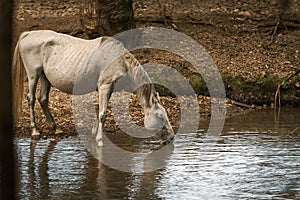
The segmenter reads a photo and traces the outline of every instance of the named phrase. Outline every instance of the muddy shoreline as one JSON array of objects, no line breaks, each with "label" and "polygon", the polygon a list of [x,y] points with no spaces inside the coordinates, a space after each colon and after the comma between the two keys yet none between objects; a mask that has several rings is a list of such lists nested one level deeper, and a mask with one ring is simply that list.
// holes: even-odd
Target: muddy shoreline
[{"label": "muddy shoreline", "polygon": [[[227,2],[223,1],[192,1],[188,4],[181,1],[174,1],[170,3],[161,1],[166,11],[166,15],[171,22],[165,25],[161,17],[160,12],[152,0],[146,1],[134,1],[135,13],[134,18],[138,27],[152,26],[170,28],[174,28],[178,31],[186,34],[200,43],[213,58],[223,78],[228,99],[227,108],[227,117],[250,111],[253,104],[256,108],[265,107],[270,107],[274,104],[277,85],[296,72],[299,66],[300,49],[300,31],[298,27],[300,23],[299,6],[297,2],[288,11],[285,21],[290,22],[286,28],[280,24],[275,35],[273,34],[278,8],[274,2],[238,1]],[[14,44],[21,32],[29,30],[49,29],[79,37],[86,37],[81,25],[79,17],[79,1],[69,0],[45,1],[41,2],[25,0],[19,0],[15,5],[14,28]],[[68,135],[76,133],[72,120],[71,97],[52,88],[50,95],[50,107],[55,117],[57,123]],[[167,56],[162,52],[153,54],[137,52],[136,57],[143,63],[166,63],[178,70],[186,77],[200,76],[192,72],[180,71],[183,61],[175,56]],[[296,106],[300,104],[300,79],[298,74],[285,83],[281,90],[281,105]],[[209,94],[203,81],[196,79],[192,84],[197,92],[199,105],[202,113],[201,120],[208,120],[210,116],[210,101]],[[29,122],[29,110],[24,97],[22,114],[16,129],[17,135],[21,137],[30,137]],[[176,99],[166,96],[161,99],[167,108],[171,123],[177,126],[180,113]],[[37,101],[37,115],[38,123],[43,134],[51,133],[46,124],[40,108]],[[106,125],[108,130],[115,130],[115,124],[110,116]],[[140,118],[136,121],[141,121],[142,116],[133,112],[133,117]]]}]

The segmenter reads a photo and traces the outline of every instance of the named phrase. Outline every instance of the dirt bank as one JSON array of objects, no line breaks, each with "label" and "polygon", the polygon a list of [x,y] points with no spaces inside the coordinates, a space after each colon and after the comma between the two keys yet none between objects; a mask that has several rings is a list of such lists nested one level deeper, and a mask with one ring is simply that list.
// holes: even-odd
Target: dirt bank
[{"label": "dirt bank", "polygon": [[[221,73],[226,87],[227,96],[237,101],[249,104],[270,105],[274,100],[277,85],[290,75],[294,73],[299,69],[300,25],[300,3],[292,0],[290,8],[285,11],[282,20],[278,21],[279,7],[274,1],[234,1],[228,2],[223,0],[213,1],[206,0],[202,1],[191,1],[187,2],[176,0],[171,2],[165,1],[147,0],[145,1],[134,1],[134,17],[138,27],[155,26],[173,28],[190,36],[201,44],[213,58]],[[16,5],[15,27],[16,37],[21,31],[37,29],[51,29],[72,35],[84,37],[79,18],[79,1],[74,0],[38,1],[21,0]],[[299,104],[299,91],[300,87],[299,76],[295,76],[283,86],[281,98],[283,104]],[[169,56],[163,61],[180,70],[181,61]],[[142,62],[149,59],[153,62],[157,61],[162,62],[164,55],[158,59],[148,55],[139,57]],[[204,84],[198,84],[196,91],[200,94],[208,95]],[[189,78],[192,74],[186,74]]]},{"label": "dirt bank", "polygon": [[[136,23],[138,27],[153,26],[172,28],[188,35],[199,42],[210,54],[218,67],[224,81],[228,98],[245,104],[268,105],[273,104],[277,85],[299,69],[300,25],[299,3],[292,1],[293,4],[283,19],[278,21],[278,7],[274,1],[257,1],[253,0],[233,1],[229,2],[224,0],[212,1],[207,0],[186,2],[178,0],[170,2],[160,0],[161,6],[157,6],[157,1],[147,0],[145,1],[134,1]],[[20,0],[16,3],[14,20],[15,30],[15,41],[20,32],[27,30],[50,29],[80,37],[85,37],[79,18],[79,1],[73,0],[40,1]],[[75,132],[72,123],[72,116],[70,104],[71,97],[52,89],[50,106],[56,114],[56,121],[67,132],[71,134]],[[188,78],[200,76],[193,72],[185,72],[182,67],[183,60],[174,56],[166,56],[164,52],[156,52],[145,55],[138,52],[136,56],[142,62],[165,63],[175,68]],[[281,89],[281,102],[286,105],[298,105],[300,101],[300,87],[299,76],[293,76]],[[201,78],[191,82],[199,96],[198,100],[203,112],[202,119],[210,117],[210,98],[201,95],[208,95],[205,84]],[[178,125],[178,117],[180,113],[176,99],[166,97],[162,99],[166,106],[173,108],[168,110],[171,117],[171,123]],[[17,133],[29,132],[29,126],[28,107],[25,106],[23,114],[17,129]],[[227,103],[228,116],[248,110],[243,104]],[[47,128],[43,119],[39,123],[47,133]],[[38,119],[41,119],[41,111],[37,105]]]}]

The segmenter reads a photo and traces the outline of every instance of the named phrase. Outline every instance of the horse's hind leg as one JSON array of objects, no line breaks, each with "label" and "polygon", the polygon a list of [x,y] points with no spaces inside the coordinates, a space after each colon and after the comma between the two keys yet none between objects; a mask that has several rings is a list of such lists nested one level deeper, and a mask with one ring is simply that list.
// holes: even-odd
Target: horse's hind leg
[{"label": "horse's hind leg", "polygon": [[28,75],[28,79],[29,93],[27,97],[28,97],[29,106],[30,110],[30,122],[31,120],[30,126],[32,129],[32,135],[31,135],[33,139],[38,139],[40,136],[40,134],[38,130],[37,130],[35,118],[35,111],[34,111],[36,96],[35,98],[37,83],[40,75],[41,74],[37,72],[32,75]]},{"label": "horse's hind leg", "polygon": [[55,133],[57,134],[62,133],[62,131],[61,129],[57,129],[57,127],[52,115],[49,108],[49,94],[51,87],[51,85],[48,79],[46,78],[44,73],[42,73],[40,77],[40,84],[41,82],[40,93],[38,99],[39,102],[41,106],[46,117],[46,119],[48,123],[51,128],[52,129],[56,131]]}]

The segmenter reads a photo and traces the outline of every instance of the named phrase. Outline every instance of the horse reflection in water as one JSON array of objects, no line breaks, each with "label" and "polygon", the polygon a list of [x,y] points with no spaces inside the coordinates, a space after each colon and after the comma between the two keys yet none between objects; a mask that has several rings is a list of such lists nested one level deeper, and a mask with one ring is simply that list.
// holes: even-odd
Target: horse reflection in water
[{"label": "horse reflection in water", "polygon": [[138,87],[135,92],[144,110],[144,122],[145,128],[151,131],[161,129],[161,138],[164,143],[168,143],[174,138],[174,133],[165,110],[161,105],[158,95],[148,75],[143,68],[130,52],[116,39],[109,37],[102,37],[92,40],[85,40],[47,30],[40,30],[38,31],[24,32],[20,36],[14,52],[13,65],[14,96],[15,108],[14,115],[17,120],[21,106],[23,91],[23,79],[25,75],[24,68],[28,77],[29,91],[27,97],[29,102],[31,127],[33,138],[39,138],[40,134],[36,126],[34,109],[37,84],[39,80],[41,84],[40,93],[38,99],[40,103],[50,127],[60,134],[61,130],[56,125],[50,112],[48,105],[49,93],[51,86],[56,88],[63,92],[76,95],[85,94],[98,90],[99,96],[99,105],[98,122],[95,129],[97,145],[101,146],[102,142],[103,126],[105,121],[108,101],[110,99],[115,83],[123,76],[128,74],[132,83]]},{"label": "horse reflection in water", "polygon": [[[115,170],[99,162],[95,157],[88,153],[76,138],[68,138],[59,140],[31,140],[25,139],[18,146],[17,156],[19,165],[23,170],[19,172],[19,178],[20,182],[18,186],[18,199],[30,198],[49,199],[68,199],[72,198],[105,199],[126,199],[130,198],[139,199],[146,199],[150,196],[155,199],[159,199],[155,193],[155,189],[158,185],[163,170],[157,170],[152,172],[141,174],[137,174]],[[118,145],[127,145],[133,151],[139,150],[139,144],[132,143],[125,140],[119,140]],[[30,143],[30,153],[26,154],[26,148]],[[98,147],[97,150],[101,149],[106,152],[105,147]],[[103,157],[110,156],[104,152]]]}]

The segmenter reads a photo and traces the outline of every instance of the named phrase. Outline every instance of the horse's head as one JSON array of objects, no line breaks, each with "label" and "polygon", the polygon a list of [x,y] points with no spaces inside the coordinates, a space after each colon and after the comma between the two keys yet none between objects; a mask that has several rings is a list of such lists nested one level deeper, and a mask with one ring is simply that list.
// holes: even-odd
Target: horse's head
[{"label": "horse's head", "polygon": [[152,131],[156,132],[160,132],[161,134],[162,139],[167,143],[169,143],[174,137],[174,132],[172,127],[169,121],[166,111],[162,105],[161,104],[160,99],[158,93],[155,93],[150,99],[146,108],[145,107],[145,111],[144,124],[146,129]]}]

